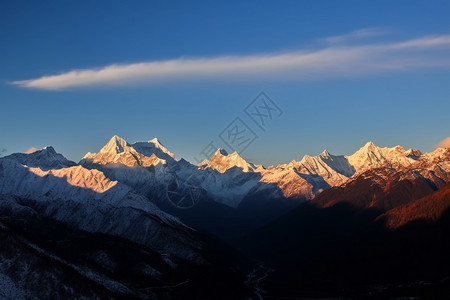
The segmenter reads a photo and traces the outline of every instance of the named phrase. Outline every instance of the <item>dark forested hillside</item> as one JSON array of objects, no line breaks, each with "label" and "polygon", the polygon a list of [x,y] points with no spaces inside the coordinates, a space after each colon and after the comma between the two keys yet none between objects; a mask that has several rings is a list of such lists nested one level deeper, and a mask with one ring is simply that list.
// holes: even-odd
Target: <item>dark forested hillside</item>
[{"label": "dark forested hillside", "polygon": [[278,297],[303,296],[301,297],[401,297],[410,296],[437,297],[449,294],[450,258],[450,211],[446,210],[433,222],[418,219],[394,230],[387,228],[383,220],[377,217],[381,215],[381,210],[356,208],[348,203],[342,203],[326,208],[321,208],[310,204],[306,204],[277,220],[245,237],[238,242],[239,247],[244,251],[266,262],[268,266],[276,271],[265,281],[269,296]]}]

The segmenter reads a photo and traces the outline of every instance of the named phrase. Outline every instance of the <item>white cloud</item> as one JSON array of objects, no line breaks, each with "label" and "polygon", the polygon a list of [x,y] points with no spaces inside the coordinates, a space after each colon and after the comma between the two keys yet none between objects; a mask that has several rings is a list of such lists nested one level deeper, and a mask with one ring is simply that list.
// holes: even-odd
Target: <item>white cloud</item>
[{"label": "white cloud", "polygon": [[412,40],[404,42],[394,44],[392,48],[400,49],[405,48],[403,49],[422,48],[428,48],[437,47],[450,44],[450,35],[445,35],[441,36],[431,36]]},{"label": "white cloud", "polygon": [[[266,78],[288,80],[299,80],[318,79],[328,77],[371,75],[383,72],[435,67],[450,68],[450,52],[440,50],[450,48],[450,35],[424,37],[395,43],[376,43],[353,46],[334,45],[319,49],[243,56],[226,56],[211,58],[184,58],[128,64],[115,64],[99,68],[75,70],[55,75],[50,75],[28,80],[15,81],[12,83],[22,87],[55,90],[98,85],[121,85],[135,83],[155,84],[165,81],[196,79],[225,78],[243,80],[252,80]],[[356,34],[368,36],[368,32]]]},{"label": "white cloud", "polygon": [[329,37],[324,39],[326,41],[330,43],[337,43],[348,42],[350,41],[363,39],[371,37],[379,36],[385,34],[386,32],[385,30],[378,28],[365,28],[361,29],[355,30],[347,34]]},{"label": "white cloud", "polygon": [[441,141],[437,146],[438,147],[446,148],[450,148],[450,137],[447,137],[447,138]]},{"label": "white cloud", "polygon": [[32,147],[26,151],[26,154],[30,154],[36,152],[38,149],[34,147]]}]

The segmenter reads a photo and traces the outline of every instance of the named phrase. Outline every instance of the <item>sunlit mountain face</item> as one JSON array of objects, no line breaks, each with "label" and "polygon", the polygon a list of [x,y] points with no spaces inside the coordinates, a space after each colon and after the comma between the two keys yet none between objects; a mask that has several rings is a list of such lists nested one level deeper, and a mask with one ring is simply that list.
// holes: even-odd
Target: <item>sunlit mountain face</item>
[{"label": "sunlit mountain face", "polygon": [[400,299],[450,299],[450,52],[450,0],[414,1],[291,1],[210,1],[204,0],[182,1],[5,1],[0,1],[0,300],[123,300]]},{"label": "sunlit mountain face", "polygon": [[0,234],[5,242],[0,248],[0,271],[2,291],[11,298],[91,298],[174,299],[183,298],[206,299],[257,299],[261,297],[369,297],[382,298],[412,296],[437,298],[448,293],[450,269],[449,216],[450,148],[440,147],[428,153],[401,147],[379,147],[370,141],[351,155],[334,155],[325,150],[319,154],[269,168],[246,160],[236,152],[230,154],[219,148],[210,159],[197,165],[176,157],[157,138],[144,142],[130,143],[115,135],[99,152],[88,152],[78,163],[68,160],[52,147],[8,155],[0,159]]}]

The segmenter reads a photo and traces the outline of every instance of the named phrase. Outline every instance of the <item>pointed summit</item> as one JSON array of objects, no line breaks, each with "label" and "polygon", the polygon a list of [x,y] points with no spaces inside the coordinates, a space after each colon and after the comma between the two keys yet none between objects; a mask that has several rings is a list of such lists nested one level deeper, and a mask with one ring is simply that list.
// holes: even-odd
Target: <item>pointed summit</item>
[{"label": "pointed summit", "polygon": [[381,166],[386,160],[386,159],[383,155],[380,150],[381,148],[377,147],[371,140],[353,154],[347,157],[349,163],[354,167],[356,172],[363,171],[372,168]]},{"label": "pointed summit", "polygon": [[116,154],[124,152],[124,150],[129,144],[122,138],[117,135],[114,135],[109,141],[99,152],[100,153],[112,153]]},{"label": "pointed summit", "polygon": [[102,149],[97,153],[91,153],[89,152],[81,159],[80,164],[85,165],[95,164],[104,165],[112,163],[117,163],[132,167],[140,166],[145,167],[153,165],[162,164],[162,165],[174,163],[176,160],[173,154],[169,151],[155,138],[147,142],[137,142],[131,145],[122,138],[116,135],[114,135]]},{"label": "pointed summit", "polygon": [[330,154],[326,149],[323,152],[315,156],[305,155],[300,162],[291,162],[291,165],[299,172],[303,174],[307,174],[318,175],[324,179],[330,186],[340,185],[353,175],[354,171],[352,167],[348,163],[344,156],[334,156]]},{"label": "pointed summit", "polygon": [[311,158],[311,156],[307,154],[305,154],[302,159],[301,161],[306,160]]},{"label": "pointed summit", "polygon": [[226,171],[231,168],[236,167],[241,168],[243,172],[248,172],[257,170],[253,164],[249,163],[244,159],[235,151],[230,155],[225,149],[219,148],[215,153],[209,162],[207,167],[214,169],[222,173]]},{"label": "pointed summit", "polygon": [[325,149],[320,155],[320,156],[327,157],[331,157],[331,154]]},{"label": "pointed summit", "polygon": [[362,148],[367,149],[371,149],[375,147],[378,147],[371,141],[367,142]]},{"label": "pointed summit", "polygon": [[400,146],[391,147],[391,148],[386,147],[382,148],[377,146],[372,142],[370,141],[353,154],[347,157],[349,163],[355,168],[356,172],[361,172],[365,171],[369,169],[380,167],[386,165],[396,165],[407,166],[414,162],[414,157],[409,157],[410,153]]},{"label": "pointed summit", "polygon": [[369,141],[357,151],[352,155],[355,155],[357,153],[366,153],[372,152],[376,151],[375,152],[381,148],[377,146],[371,141]]},{"label": "pointed summit", "polygon": [[148,143],[151,143],[158,147],[161,147],[165,149],[163,145],[157,137],[154,138],[148,141]]}]

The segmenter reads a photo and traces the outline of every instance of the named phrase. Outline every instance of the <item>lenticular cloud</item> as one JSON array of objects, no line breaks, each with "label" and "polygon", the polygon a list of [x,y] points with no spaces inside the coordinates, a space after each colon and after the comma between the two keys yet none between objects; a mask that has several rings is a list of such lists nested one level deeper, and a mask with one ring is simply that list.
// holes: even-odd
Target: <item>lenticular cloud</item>
[{"label": "lenticular cloud", "polygon": [[16,81],[12,83],[22,87],[55,90],[89,86],[110,85],[145,84],[158,84],[164,81],[220,78],[225,79],[254,80],[267,78],[278,80],[304,80],[361,75],[372,75],[384,72],[407,70],[415,68],[450,68],[450,52],[446,51],[450,46],[450,34],[441,36],[431,36],[394,43],[376,43],[361,45],[342,45],[341,41],[348,39],[339,38],[339,43],[316,49],[300,50],[281,53],[258,54],[243,56],[226,56],[210,58],[184,58],[128,64],[114,64],[99,68],[73,70],[54,75],[48,75],[33,79]]}]

